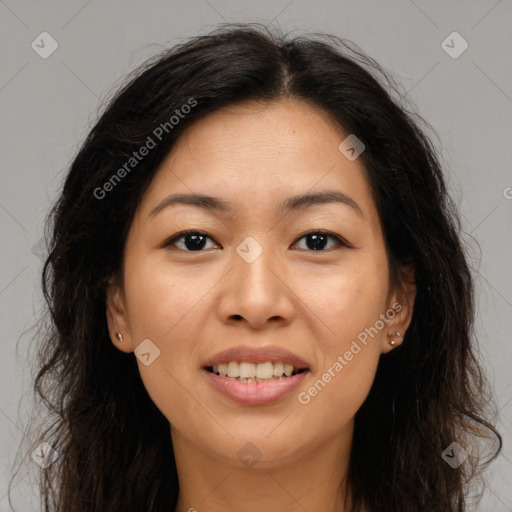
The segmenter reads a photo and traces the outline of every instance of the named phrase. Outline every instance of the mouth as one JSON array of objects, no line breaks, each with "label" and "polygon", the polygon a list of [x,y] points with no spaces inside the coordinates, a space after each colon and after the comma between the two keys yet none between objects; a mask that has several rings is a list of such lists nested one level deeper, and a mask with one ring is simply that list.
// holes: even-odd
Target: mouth
[{"label": "mouth", "polygon": [[215,375],[245,383],[254,383],[269,382],[286,379],[305,372],[309,371],[308,368],[300,368],[284,362],[274,362],[268,361],[261,363],[255,363],[243,361],[233,361],[226,363],[204,367],[205,370]]},{"label": "mouth", "polygon": [[257,346],[245,345],[231,348],[219,353],[212,358],[203,362],[201,372],[208,386],[233,401],[250,406],[265,405],[275,403],[290,395],[304,380],[312,370],[309,364],[299,356],[279,346]]},{"label": "mouth", "polygon": [[288,364],[277,362],[270,362],[258,363],[231,361],[233,362],[203,367],[202,373],[208,386],[230,400],[246,406],[262,406],[274,404],[291,395],[302,383],[311,370],[307,368],[299,368]]}]

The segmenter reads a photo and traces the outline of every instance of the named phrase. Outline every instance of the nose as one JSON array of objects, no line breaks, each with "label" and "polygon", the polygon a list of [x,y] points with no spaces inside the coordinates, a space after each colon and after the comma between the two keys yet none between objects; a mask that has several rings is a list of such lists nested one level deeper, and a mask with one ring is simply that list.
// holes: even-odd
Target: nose
[{"label": "nose", "polygon": [[218,314],[223,322],[232,324],[245,323],[252,328],[258,330],[274,325],[278,327],[287,325],[293,321],[296,313],[295,303],[297,299],[288,281],[285,265],[280,263],[271,250],[265,248],[257,259],[249,263],[242,258],[234,251],[233,256],[233,267],[224,280],[218,310]]}]

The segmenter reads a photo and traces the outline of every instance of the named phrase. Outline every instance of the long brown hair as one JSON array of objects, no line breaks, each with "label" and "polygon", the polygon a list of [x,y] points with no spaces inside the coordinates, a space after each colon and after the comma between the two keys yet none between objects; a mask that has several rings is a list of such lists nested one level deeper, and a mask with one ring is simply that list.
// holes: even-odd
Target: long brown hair
[{"label": "long brown hair", "polygon": [[[34,447],[45,440],[59,454],[41,473],[40,487],[45,512],[159,512],[175,510],[179,487],[168,422],[149,397],[142,383],[133,354],[123,354],[110,343],[105,314],[105,290],[108,279],[119,271],[127,232],[135,211],[158,166],[186,127],[223,106],[248,100],[275,101],[285,97],[301,99],[326,111],[343,129],[356,135],[367,147],[361,155],[380,215],[394,280],[399,281],[402,267],[414,265],[417,291],[413,318],[402,345],[381,359],[371,392],[357,414],[348,478],[353,495],[352,512],[453,512],[466,510],[468,487],[485,463],[475,451],[483,439],[496,439],[497,445],[491,456],[501,449],[501,439],[484,409],[490,396],[475,351],[472,327],[474,312],[473,282],[461,241],[458,215],[447,193],[443,172],[420,116],[409,112],[399,100],[401,91],[380,66],[351,43],[331,36],[313,35],[291,38],[254,25],[226,25],[205,36],[195,37],[158,55],[138,70],[107,105],[73,161],[47,223],[49,255],[43,268],[42,285],[49,313],[46,329],[41,331],[35,394],[47,409],[49,422],[31,438]],[[154,148],[118,181],[111,178],[159,127],[167,122]],[[455,441],[472,455],[456,468],[443,460],[443,454]],[[170,116],[193,99],[196,105],[171,128]]]}]

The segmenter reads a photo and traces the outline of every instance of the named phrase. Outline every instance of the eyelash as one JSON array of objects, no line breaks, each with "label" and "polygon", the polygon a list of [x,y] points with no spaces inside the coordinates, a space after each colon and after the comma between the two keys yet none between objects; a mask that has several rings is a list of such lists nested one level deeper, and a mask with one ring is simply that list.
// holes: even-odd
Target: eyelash
[{"label": "eyelash", "polygon": [[[339,246],[349,248],[351,247],[349,243],[339,236],[331,232],[324,230],[313,230],[302,234],[291,244],[294,245],[307,236],[313,234],[318,234],[330,237],[335,239]],[[204,236],[208,238],[218,245],[220,245],[213,238],[203,231],[195,230],[186,230],[175,235],[166,241],[163,245],[163,247],[171,247],[175,242],[189,234],[195,234]],[[306,251],[318,253],[321,252],[328,252],[333,248],[325,250],[315,250],[305,249]],[[176,248],[185,252],[205,252],[204,250],[192,251],[178,248]]]}]

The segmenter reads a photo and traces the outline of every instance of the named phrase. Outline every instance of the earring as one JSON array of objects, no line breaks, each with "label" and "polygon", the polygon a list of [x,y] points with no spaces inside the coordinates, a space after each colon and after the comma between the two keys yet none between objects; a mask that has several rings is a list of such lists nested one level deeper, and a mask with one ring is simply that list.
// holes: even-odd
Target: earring
[{"label": "earring", "polygon": [[119,342],[123,342],[123,338],[122,334],[118,332],[118,333],[115,334],[116,337]]},{"label": "earring", "polygon": [[397,331],[394,333],[388,333],[387,336],[392,338],[389,342],[389,343],[391,346],[395,346],[396,342],[394,338],[394,337],[398,337],[401,338],[401,334]]}]

